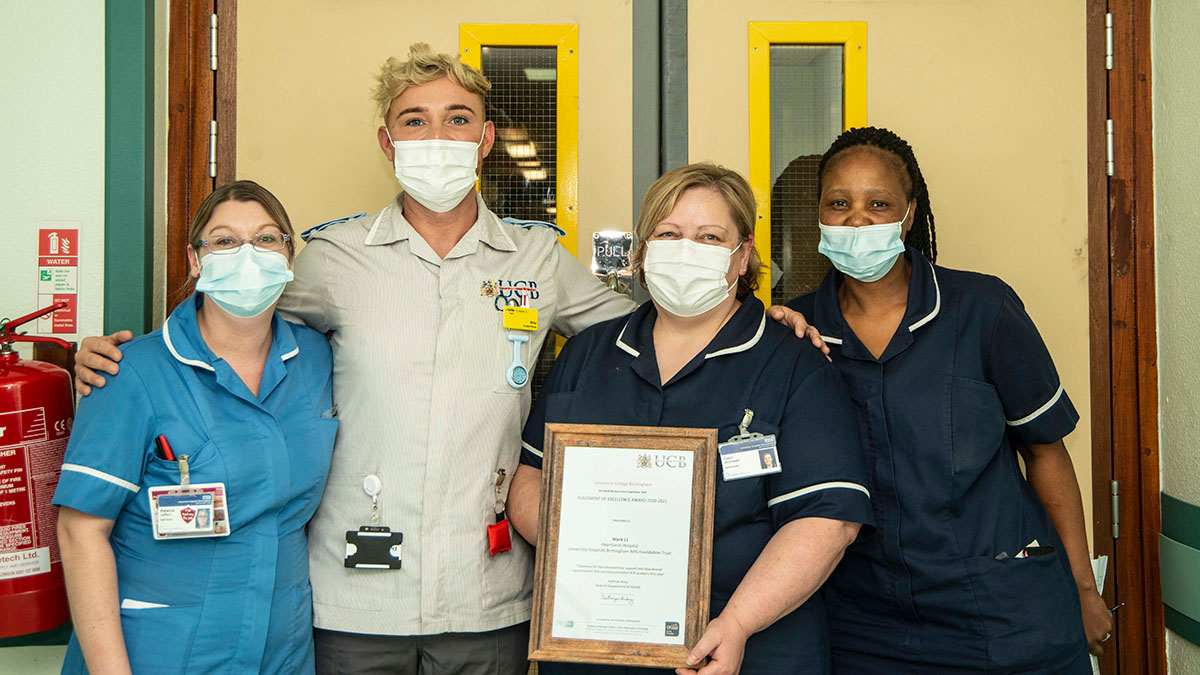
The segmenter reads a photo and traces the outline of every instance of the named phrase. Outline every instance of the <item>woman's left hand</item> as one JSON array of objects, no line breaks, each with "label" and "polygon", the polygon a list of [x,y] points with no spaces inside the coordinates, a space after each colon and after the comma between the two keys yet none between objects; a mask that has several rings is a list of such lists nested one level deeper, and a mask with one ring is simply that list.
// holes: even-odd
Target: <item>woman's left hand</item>
[{"label": "woman's left hand", "polygon": [[829,353],[829,348],[821,337],[818,329],[808,324],[803,314],[782,305],[773,305],[767,309],[767,315],[774,320],[793,329],[798,338],[810,340],[814,346],[821,350],[827,357]]},{"label": "woman's left hand", "polygon": [[710,658],[710,662],[697,670],[690,668],[680,668],[676,670],[677,675],[734,675],[739,672],[744,653],[745,645],[749,635],[737,621],[723,614],[710,621],[705,631],[688,656],[689,663],[700,663],[706,656]]},{"label": "woman's left hand", "polygon": [[1112,614],[1107,608],[1104,600],[1095,589],[1085,590],[1080,589],[1080,595],[1085,635],[1088,642],[1089,651],[1096,656],[1102,655],[1104,651],[1104,644],[1110,638],[1113,627]]}]

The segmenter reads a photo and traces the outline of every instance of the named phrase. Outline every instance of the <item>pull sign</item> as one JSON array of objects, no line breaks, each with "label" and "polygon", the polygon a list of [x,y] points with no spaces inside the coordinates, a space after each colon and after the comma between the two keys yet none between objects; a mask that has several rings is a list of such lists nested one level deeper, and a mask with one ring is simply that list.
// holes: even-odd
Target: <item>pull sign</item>
[{"label": "pull sign", "polygon": [[[217,70],[217,18],[216,13],[209,17],[209,67],[213,70]],[[1112,51],[1112,41],[1109,39],[1109,50]],[[1113,15],[1109,14],[1110,18]]]}]

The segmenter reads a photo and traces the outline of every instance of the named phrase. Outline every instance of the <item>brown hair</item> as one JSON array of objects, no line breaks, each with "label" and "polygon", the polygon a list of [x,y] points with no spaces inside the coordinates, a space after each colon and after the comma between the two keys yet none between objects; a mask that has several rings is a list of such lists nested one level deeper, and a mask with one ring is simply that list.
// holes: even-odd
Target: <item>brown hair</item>
[{"label": "brown hair", "polygon": [[385,126],[388,122],[387,114],[392,102],[410,86],[421,85],[445,77],[469,92],[477,95],[485,101],[491,86],[490,81],[476,69],[461,62],[458,56],[435,52],[428,44],[421,42],[410,45],[407,62],[391,57],[382,65],[376,78],[378,82],[372,96],[377,106],[377,113]]},{"label": "brown hair", "polygon": [[[729,208],[742,243],[753,237],[756,218],[756,201],[751,187],[742,175],[728,168],[709,162],[699,162],[676,168],[664,174],[651,185],[644,198],[635,231],[638,246],[631,257],[634,272],[643,283],[642,270],[646,244],[654,229],[672,210],[682,194],[691,188],[706,188],[714,191],[723,197]],[[756,250],[752,248],[750,252],[746,272],[738,278],[737,298],[743,298],[758,288],[762,265]]]},{"label": "brown hair", "polygon": [[196,211],[189,230],[188,242],[198,253],[201,246],[200,235],[204,228],[209,222],[216,207],[223,203],[231,201],[246,202],[255,202],[261,205],[281,231],[289,237],[287,244],[289,258],[294,254],[296,235],[289,218],[281,202],[270,192],[255,182],[247,180],[239,180],[218,187],[204,199]]}]

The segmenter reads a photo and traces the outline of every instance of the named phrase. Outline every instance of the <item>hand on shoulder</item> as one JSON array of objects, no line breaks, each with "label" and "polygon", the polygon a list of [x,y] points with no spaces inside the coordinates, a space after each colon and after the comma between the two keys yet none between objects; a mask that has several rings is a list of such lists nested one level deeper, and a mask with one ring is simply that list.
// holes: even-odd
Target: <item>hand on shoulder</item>
[{"label": "hand on shoulder", "polygon": [[76,392],[82,396],[91,394],[91,387],[104,387],[107,381],[99,372],[115,375],[119,372],[118,362],[123,358],[119,345],[129,341],[134,337],[130,330],[121,330],[106,336],[90,336],[83,339],[77,352],[74,367]]}]

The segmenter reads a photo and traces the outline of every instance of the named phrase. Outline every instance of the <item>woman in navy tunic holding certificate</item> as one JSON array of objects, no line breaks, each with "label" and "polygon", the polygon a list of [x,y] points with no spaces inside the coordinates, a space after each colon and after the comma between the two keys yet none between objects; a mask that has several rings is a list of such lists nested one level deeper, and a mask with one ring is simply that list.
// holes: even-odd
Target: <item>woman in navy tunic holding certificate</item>
[{"label": "woman in navy tunic holding certificate", "polygon": [[[674,169],[650,186],[637,227],[639,246],[633,261],[653,297],[630,315],[596,325],[567,342],[531,412],[523,434],[523,454],[507,500],[511,522],[526,539],[536,543],[544,425],[548,422],[716,428],[722,443],[745,431],[773,436],[777,445],[769,466],[753,450],[738,474],[717,470],[711,608],[713,620],[691,654],[692,663],[711,657],[701,674],[829,672],[828,640],[822,600],[815,594],[863,523],[871,523],[871,509],[853,411],[836,370],[820,351],[765,316],[764,307],[752,294],[761,269],[753,248],[755,201],[748,183],[737,173],[705,162]],[[543,673],[639,672],[632,668],[541,663]]]},{"label": "woman in navy tunic holding certificate", "polygon": [[[1113,624],[1094,584],[1086,540],[1079,487],[1063,440],[1079,418],[1060,382],[1046,347],[1014,291],[996,277],[935,267],[933,220],[926,186],[910,146],[889,130],[861,127],[838,137],[819,165],[820,249],[835,265],[817,290],[790,303],[820,329],[860,415],[877,530],[853,544],[823,591],[829,613],[834,668],[837,673],[1089,673],[1088,646],[1098,651]],[[1025,459],[1026,477],[1018,467],[1017,454]]]},{"label": "woman in navy tunic holding certificate", "polygon": [[199,206],[189,235],[188,258],[197,290],[172,313],[161,329],[128,343],[119,374],[81,402],[53,504],[60,505],[59,537],[74,627],[62,672],[147,673],[300,673],[313,671],[312,610],[305,527],[322,496],[338,422],[331,398],[331,353],[324,336],[278,318],[274,304],[291,276],[293,229],[276,197],[253,182],[241,181],[218,188]]}]

